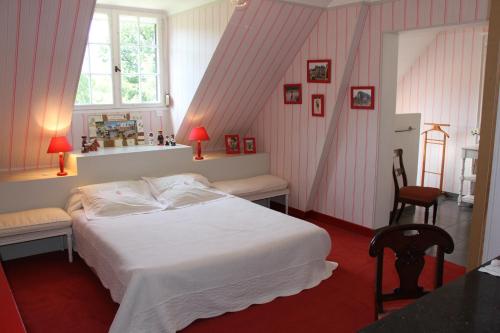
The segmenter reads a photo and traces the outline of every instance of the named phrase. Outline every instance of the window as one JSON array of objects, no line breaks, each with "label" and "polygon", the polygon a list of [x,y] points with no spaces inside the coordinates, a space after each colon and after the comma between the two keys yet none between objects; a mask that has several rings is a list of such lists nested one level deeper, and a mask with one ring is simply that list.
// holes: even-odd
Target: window
[{"label": "window", "polygon": [[160,65],[160,20],[158,16],[136,15],[112,10],[110,11],[96,11],[92,21],[75,102],[77,108],[95,107],[102,108],[122,108],[133,105],[152,105],[160,103],[161,80],[159,75]]},{"label": "window", "polygon": [[91,25],[80,77],[76,100],[77,105],[108,105],[113,104],[112,61],[110,32],[108,14],[95,13]]}]

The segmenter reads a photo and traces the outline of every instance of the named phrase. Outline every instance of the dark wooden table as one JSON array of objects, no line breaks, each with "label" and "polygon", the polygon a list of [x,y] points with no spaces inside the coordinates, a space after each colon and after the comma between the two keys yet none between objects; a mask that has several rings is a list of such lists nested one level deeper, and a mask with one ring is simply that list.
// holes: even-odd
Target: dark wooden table
[{"label": "dark wooden table", "polygon": [[500,333],[500,278],[486,273],[480,272],[476,269],[419,299],[410,305],[389,315],[383,319],[376,322],[362,329],[359,333],[392,332],[421,332],[444,333],[463,332]]}]

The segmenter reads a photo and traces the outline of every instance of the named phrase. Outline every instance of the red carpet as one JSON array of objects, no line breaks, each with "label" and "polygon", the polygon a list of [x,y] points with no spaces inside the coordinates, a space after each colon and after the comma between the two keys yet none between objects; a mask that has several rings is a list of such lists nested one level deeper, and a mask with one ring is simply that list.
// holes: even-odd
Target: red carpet
[{"label": "red carpet", "polygon": [[[210,332],[225,333],[285,332],[289,333],[318,332],[354,332],[370,323],[373,319],[374,275],[374,259],[368,256],[369,238],[335,227],[318,223],[330,232],[333,240],[333,249],[329,259],[338,262],[340,266],[329,279],[323,282],[317,287],[286,298],[279,298],[268,304],[256,305],[240,312],[230,313],[211,319],[198,320],[182,331],[184,333]],[[106,332],[118,307],[111,299],[108,292],[100,283],[98,279],[77,255],[74,264],[68,264],[65,252],[56,252],[47,254],[4,262],[4,268],[28,332],[86,332]],[[449,281],[463,274],[465,268],[446,262],[445,271],[445,281]],[[394,289],[397,279],[392,261],[387,263],[385,273],[387,290]],[[422,283],[428,288],[432,287],[434,262],[430,257],[422,278]]]}]

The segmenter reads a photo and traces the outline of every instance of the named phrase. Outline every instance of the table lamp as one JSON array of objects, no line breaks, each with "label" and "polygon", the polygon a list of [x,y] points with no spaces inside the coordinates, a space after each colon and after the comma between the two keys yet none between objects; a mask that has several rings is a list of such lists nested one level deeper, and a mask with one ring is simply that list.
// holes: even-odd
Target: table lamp
[{"label": "table lamp", "polygon": [[60,172],[57,173],[57,176],[66,176],[67,174],[68,173],[64,171],[64,153],[67,152],[72,151],[72,147],[68,142],[66,137],[52,137],[49,146],[47,150],[47,153],[58,153],[59,155],[59,164]]},{"label": "table lamp", "polygon": [[195,127],[197,128],[193,128],[189,136],[189,140],[192,141],[196,140],[197,142],[197,154],[195,157],[196,160],[202,160],[203,158],[201,155],[201,141],[205,141],[210,139],[205,128],[203,127]]}]

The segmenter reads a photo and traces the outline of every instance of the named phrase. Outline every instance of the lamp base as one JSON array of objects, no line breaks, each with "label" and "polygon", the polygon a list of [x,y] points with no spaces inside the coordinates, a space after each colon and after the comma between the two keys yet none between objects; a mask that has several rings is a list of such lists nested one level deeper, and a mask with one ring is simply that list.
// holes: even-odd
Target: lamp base
[{"label": "lamp base", "polygon": [[195,160],[202,160],[205,158],[202,156],[195,156]]},{"label": "lamp base", "polygon": [[58,171],[57,176],[65,176],[69,173],[65,172],[59,172]]}]

